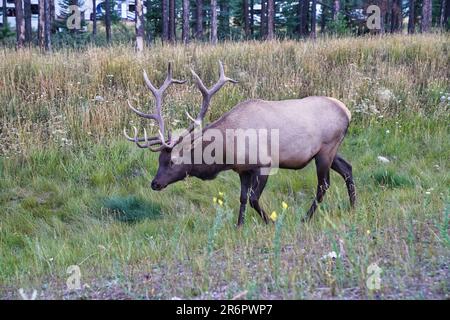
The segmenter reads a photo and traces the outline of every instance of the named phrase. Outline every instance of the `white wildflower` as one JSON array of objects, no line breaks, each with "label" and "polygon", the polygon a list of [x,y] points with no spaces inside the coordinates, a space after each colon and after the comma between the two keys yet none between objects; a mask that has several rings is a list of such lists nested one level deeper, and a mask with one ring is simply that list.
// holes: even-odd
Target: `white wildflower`
[{"label": "white wildflower", "polygon": [[323,256],[322,257],[321,259],[323,260],[332,259],[330,260],[335,260],[338,256],[336,252],[334,251],[332,251]]},{"label": "white wildflower", "polygon": [[385,88],[378,90],[377,95],[378,93],[378,98],[381,102],[386,103],[388,103],[391,99],[395,97],[393,93],[388,89]]}]

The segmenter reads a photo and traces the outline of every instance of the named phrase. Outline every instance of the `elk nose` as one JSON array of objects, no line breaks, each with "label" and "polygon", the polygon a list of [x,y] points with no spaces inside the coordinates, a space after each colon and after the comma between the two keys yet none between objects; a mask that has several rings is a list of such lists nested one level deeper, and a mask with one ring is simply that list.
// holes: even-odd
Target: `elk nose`
[{"label": "elk nose", "polygon": [[151,183],[151,188],[154,190],[159,190],[161,189],[161,185],[156,181],[154,179]]}]

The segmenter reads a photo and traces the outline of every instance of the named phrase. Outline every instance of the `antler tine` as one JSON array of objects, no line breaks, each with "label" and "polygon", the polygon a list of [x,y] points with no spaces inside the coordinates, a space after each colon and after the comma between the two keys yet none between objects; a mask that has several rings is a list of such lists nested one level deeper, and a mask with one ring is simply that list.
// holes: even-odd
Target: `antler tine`
[{"label": "antler tine", "polygon": [[224,69],[222,61],[219,60],[220,76],[220,78],[224,80],[224,81],[228,81],[234,83],[238,83],[238,81],[233,79],[226,76],[225,75]]},{"label": "antler tine", "polygon": [[168,64],[167,73],[167,75],[165,80],[162,86],[159,88],[160,94],[163,94],[166,89],[167,89],[169,85],[173,83],[178,84],[183,84],[187,81],[185,80],[172,79],[172,65],[170,61]]},{"label": "antler tine", "polygon": [[[133,138],[128,135],[126,131],[126,128],[123,128],[123,134],[127,140],[134,142],[135,142],[135,138],[133,136]],[[147,141],[156,142],[158,141],[159,144],[159,136],[155,136],[147,139]],[[145,138],[138,138],[138,141],[141,142],[145,141]]]},{"label": "antler tine", "polygon": [[219,80],[209,89],[205,86],[203,82],[196,72],[191,68],[191,72],[194,77],[198,87],[204,97],[208,97],[211,98],[226,82],[237,83],[239,82],[235,80],[226,76],[225,76],[223,64],[220,60],[219,62]]},{"label": "antler tine", "polygon": [[[146,130],[144,128],[144,138],[137,138],[137,130],[135,127],[135,138],[129,137],[124,128],[124,134],[127,140],[135,142],[140,148],[149,148],[153,151],[159,151],[166,147],[173,147],[170,141],[171,137],[170,132],[168,133],[169,143],[168,145],[163,133],[165,132],[165,125],[161,110],[164,92],[172,83],[181,84],[185,83],[187,81],[185,80],[172,79],[172,64],[169,62],[167,70],[167,75],[165,80],[161,87],[156,88],[150,80],[145,70],[143,70],[143,75],[145,83],[155,98],[155,113],[145,113],[140,111],[133,107],[129,100],[127,100],[129,108],[138,115],[144,118],[154,120],[156,121],[159,127],[159,135],[157,136],[148,138]],[[156,144],[162,145],[156,149],[149,147]],[[145,144],[138,144],[144,140]]]},{"label": "antler tine", "polygon": [[155,87],[149,79],[147,74],[145,70],[143,70],[143,74],[144,80],[147,86],[153,94],[156,97],[158,89]]},{"label": "antler tine", "polygon": [[[137,137],[138,133],[137,127],[133,126],[134,132],[134,137],[130,137],[127,133],[125,127],[123,130],[123,134],[127,140],[131,141],[136,143],[138,147],[142,148],[146,148],[156,144],[160,144],[160,142],[159,137],[152,137],[148,138],[146,130],[144,128],[144,138],[139,138]],[[146,144],[144,145],[139,144],[139,142],[146,142]]]},{"label": "antler tine", "polygon": [[219,61],[219,75],[220,73],[219,79],[215,85],[209,90],[209,93],[211,96],[217,92],[226,82],[237,83],[237,81],[226,76],[225,77],[224,69],[223,65],[221,61]]},{"label": "antler tine", "polygon": [[209,107],[210,101],[213,95],[224,86],[226,82],[237,83],[237,81],[226,76],[225,75],[224,69],[223,65],[221,61],[219,61],[219,80],[209,89],[205,86],[203,82],[196,72],[191,68],[191,72],[195,79],[197,86],[202,93],[203,99],[202,106],[200,112],[194,121],[195,124],[202,121]]},{"label": "antler tine", "polygon": [[147,119],[150,119],[158,121],[157,116],[158,115],[152,114],[147,114],[142,112],[138,110],[132,106],[129,100],[127,100],[128,105],[131,110],[140,116]]},{"label": "antler tine", "polygon": [[194,78],[197,85],[197,86],[201,92],[204,98],[208,96],[208,90],[201,79],[195,71],[191,68],[190,70]]}]

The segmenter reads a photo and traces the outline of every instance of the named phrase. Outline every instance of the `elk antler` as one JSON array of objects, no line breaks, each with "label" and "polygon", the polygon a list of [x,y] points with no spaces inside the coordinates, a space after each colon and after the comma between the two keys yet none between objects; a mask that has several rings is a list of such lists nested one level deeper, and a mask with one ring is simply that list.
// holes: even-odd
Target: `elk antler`
[{"label": "elk antler", "polygon": [[[171,141],[171,136],[169,131],[167,142],[164,136],[165,130],[165,126],[161,111],[164,92],[172,83],[178,84],[182,84],[186,82],[185,80],[172,79],[172,67],[170,62],[168,66],[166,79],[160,88],[156,88],[149,79],[144,69],[143,73],[144,81],[149,89],[155,97],[155,113],[149,114],[142,112],[133,107],[128,100],[128,105],[131,110],[141,117],[156,121],[159,128],[158,136],[148,138],[146,130],[144,128],[144,138],[137,138],[138,130],[134,126],[134,138],[127,135],[125,128],[123,133],[127,140],[135,142],[138,147],[143,148],[148,148],[153,151],[159,151],[165,148],[171,148],[176,144]],[[150,147],[157,144],[161,145],[155,149]],[[146,144],[139,144],[143,141]]]},{"label": "elk antler", "polygon": [[219,61],[219,67],[220,67],[219,71],[220,75],[219,76],[219,80],[209,89],[206,87],[201,79],[193,69],[190,70],[195,79],[197,85],[201,93],[202,93],[203,99],[200,112],[195,119],[186,112],[187,116],[194,122],[186,131],[191,132],[196,127],[200,125],[204,118],[209,108],[211,99],[214,94],[218,91],[228,82],[237,83],[238,81],[225,76],[224,69],[223,65],[221,61]]},{"label": "elk antler", "polygon": [[169,147],[173,148],[177,144],[183,140],[183,138],[190,134],[196,127],[200,126],[209,108],[211,99],[214,94],[218,91],[228,82],[234,83],[238,83],[238,81],[225,76],[223,64],[219,60],[219,80],[209,89],[206,87],[201,79],[193,69],[190,70],[195,79],[195,81],[203,97],[201,108],[199,113],[195,119],[186,111],[187,116],[193,123],[184,131],[185,132],[172,142],[170,143]]}]

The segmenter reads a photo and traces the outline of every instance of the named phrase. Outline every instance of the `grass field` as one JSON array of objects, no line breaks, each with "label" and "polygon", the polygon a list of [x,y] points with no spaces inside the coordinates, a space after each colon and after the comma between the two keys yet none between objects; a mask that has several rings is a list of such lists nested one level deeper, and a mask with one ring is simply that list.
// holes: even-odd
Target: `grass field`
[{"label": "grass field", "polygon": [[[45,56],[31,50],[17,52],[5,48],[0,54],[0,298],[20,298],[19,287],[29,293],[36,288],[39,298],[136,298],[140,299],[183,298],[313,298],[376,299],[381,298],[448,299],[450,294],[449,115],[450,96],[449,63],[450,38],[447,34],[425,36],[319,40],[303,42],[228,43],[217,46],[197,45],[153,48],[140,55],[125,47],[60,51]],[[282,171],[270,178],[262,199],[263,208],[279,213],[276,223],[266,226],[252,209],[248,209],[246,223],[242,229],[235,229],[239,204],[239,178],[234,172],[223,173],[213,181],[203,182],[192,178],[172,185],[162,192],[151,191],[149,184],[157,169],[157,154],[139,149],[121,137],[122,127],[147,124],[126,109],[127,97],[140,107],[153,101],[142,80],[142,67],[158,83],[164,78],[167,59],[173,60],[176,77],[189,79],[189,67],[193,67],[209,84],[216,79],[218,58],[225,62],[227,75],[240,81],[238,85],[228,85],[214,98],[209,119],[214,120],[238,102],[248,98],[277,99],[297,98],[313,95],[328,95],[342,100],[353,113],[352,123],[340,153],[353,164],[358,200],[357,207],[351,211],[343,180],[334,172],[331,177],[331,186],[312,221],[305,224],[300,221],[313,200],[316,183],[314,164],[300,171]],[[189,80],[189,84],[169,90],[165,111],[173,128],[186,126],[185,109],[195,115],[201,96]],[[66,285],[70,265],[78,265],[81,273],[81,290],[69,290]],[[375,263],[381,268],[380,289],[370,290],[366,282],[374,275],[368,267]],[[223,206],[212,201],[223,192]],[[379,161],[378,156],[386,157],[390,162]],[[282,200],[289,205],[282,209]]]}]

